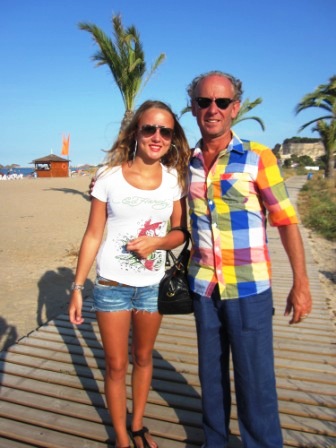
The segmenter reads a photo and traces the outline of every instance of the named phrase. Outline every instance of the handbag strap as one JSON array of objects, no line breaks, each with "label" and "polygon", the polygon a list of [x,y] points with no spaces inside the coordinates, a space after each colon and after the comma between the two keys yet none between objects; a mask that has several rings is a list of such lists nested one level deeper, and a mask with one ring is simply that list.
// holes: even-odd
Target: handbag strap
[{"label": "handbag strap", "polygon": [[[189,246],[189,242],[191,239],[191,235],[187,228],[181,226],[177,226],[170,229],[169,232],[176,230],[182,231],[186,237],[186,242],[185,240],[184,246],[181,252],[185,251],[188,247]],[[171,252],[170,250],[169,252]]]},{"label": "handbag strap", "polygon": [[191,239],[191,235],[189,231],[184,227],[180,226],[175,227],[171,228],[169,232],[173,231],[174,230],[179,230],[183,232],[186,237],[186,240],[182,249],[178,257],[176,257],[172,251],[173,250],[168,250],[167,252],[172,259],[174,264],[178,267],[178,266],[180,263],[181,258],[183,257],[183,253],[188,249],[189,243]]}]

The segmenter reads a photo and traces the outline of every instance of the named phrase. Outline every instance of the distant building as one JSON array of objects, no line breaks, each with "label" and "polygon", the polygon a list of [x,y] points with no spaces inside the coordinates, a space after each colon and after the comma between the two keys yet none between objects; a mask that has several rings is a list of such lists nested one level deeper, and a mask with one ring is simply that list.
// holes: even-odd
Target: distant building
[{"label": "distant building", "polygon": [[35,164],[35,171],[38,177],[44,178],[59,177],[69,177],[69,160],[63,158],[56,155],[50,154],[50,155],[37,159],[33,160],[31,163]]}]

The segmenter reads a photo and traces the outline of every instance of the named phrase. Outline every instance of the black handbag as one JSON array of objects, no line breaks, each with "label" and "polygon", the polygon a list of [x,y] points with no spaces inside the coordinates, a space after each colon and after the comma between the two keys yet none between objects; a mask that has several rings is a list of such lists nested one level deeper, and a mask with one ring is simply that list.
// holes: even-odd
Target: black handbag
[{"label": "black handbag", "polygon": [[180,230],[184,232],[186,236],[186,240],[183,249],[177,258],[171,250],[167,251],[168,260],[172,263],[170,268],[166,269],[165,274],[159,284],[158,307],[159,314],[188,314],[193,312],[193,303],[191,294],[189,288],[187,277],[187,268],[190,255],[190,251],[188,248],[191,236],[187,229],[180,227],[175,227],[170,230]]}]

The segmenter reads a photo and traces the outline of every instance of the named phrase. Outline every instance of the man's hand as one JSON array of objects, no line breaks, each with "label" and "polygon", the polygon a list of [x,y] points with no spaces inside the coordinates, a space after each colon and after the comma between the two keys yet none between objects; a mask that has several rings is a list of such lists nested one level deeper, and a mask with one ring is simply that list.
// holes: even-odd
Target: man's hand
[{"label": "man's hand", "polygon": [[305,256],[303,244],[300,232],[297,224],[292,224],[290,225],[282,226],[278,227],[282,243],[289,259],[293,273],[293,285],[287,299],[287,303],[284,315],[289,316],[292,312],[292,318],[289,323],[292,324],[300,323],[303,319],[307,318],[312,308],[312,300],[306,268]]},{"label": "man's hand", "polygon": [[312,309],[312,299],[309,287],[308,281],[302,283],[302,285],[298,286],[293,286],[289,294],[287,299],[287,303],[284,315],[289,316],[292,312],[292,318],[289,322],[289,324],[294,324],[299,323],[303,320],[308,317]]},{"label": "man's hand", "polygon": [[91,200],[92,197],[91,196],[93,189],[93,188],[95,184],[96,179],[93,177],[92,176],[91,181],[89,185],[89,189],[88,192]]}]

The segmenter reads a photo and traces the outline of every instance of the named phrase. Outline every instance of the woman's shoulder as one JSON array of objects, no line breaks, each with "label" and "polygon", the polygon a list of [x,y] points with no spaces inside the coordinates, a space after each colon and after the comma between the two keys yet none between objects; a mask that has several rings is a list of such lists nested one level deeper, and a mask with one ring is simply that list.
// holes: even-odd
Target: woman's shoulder
[{"label": "woman's shoulder", "polygon": [[172,167],[168,167],[164,165],[162,165],[162,169],[164,173],[168,176],[170,176],[176,179],[178,178],[177,170],[176,169]]},{"label": "woman's shoulder", "polygon": [[172,167],[167,167],[163,165],[162,164],[163,170],[163,179],[162,186],[165,188],[169,187],[175,189],[180,190],[180,188],[178,180],[178,174],[176,169]]},{"label": "woman's shoulder", "polygon": [[114,175],[120,171],[121,170],[121,166],[119,166],[111,167],[107,165],[102,165],[104,166],[99,167],[96,173],[96,179],[99,180],[106,179],[106,178]]}]

